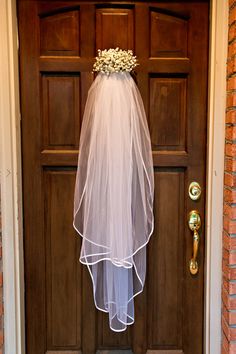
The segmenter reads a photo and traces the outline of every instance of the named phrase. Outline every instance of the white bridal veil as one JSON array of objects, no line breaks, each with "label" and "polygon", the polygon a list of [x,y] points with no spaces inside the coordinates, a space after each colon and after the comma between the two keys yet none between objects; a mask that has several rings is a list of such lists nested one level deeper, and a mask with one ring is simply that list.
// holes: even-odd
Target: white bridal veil
[{"label": "white bridal veil", "polygon": [[134,297],[143,290],[146,270],[146,246],[153,231],[153,201],[154,189],[153,166],[151,150],[150,137],[143,104],[139,91],[133,79],[129,73],[121,72],[108,75],[102,73],[98,74],[89,91],[83,119],[75,190],[74,211],[74,227],[82,237],[82,245],[80,259],[81,263],[86,264],[92,279],[95,305],[98,309],[109,313],[110,328],[115,331],[123,331],[134,322]]}]

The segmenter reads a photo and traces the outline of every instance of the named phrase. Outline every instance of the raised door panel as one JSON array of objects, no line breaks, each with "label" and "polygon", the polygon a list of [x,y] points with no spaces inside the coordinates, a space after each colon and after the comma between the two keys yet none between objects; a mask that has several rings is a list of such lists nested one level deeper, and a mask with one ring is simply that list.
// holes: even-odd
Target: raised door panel
[{"label": "raised door panel", "polygon": [[183,315],[182,310],[183,306],[184,286],[184,265],[183,261],[185,220],[184,209],[184,189],[185,169],[177,168],[159,168],[155,170],[155,201],[154,205],[155,225],[155,229],[149,245],[148,262],[148,274],[147,289],[148,305],[147,309],[148,313],[148,348],[158,350],[179,350],[183,348]]},{"label": "raised door panel", "polygon": [[96,8],[96,49],[105,49],[114,48],[118,47],[124,49],[134,49],[134,8]]},{"label": "raised door panel", "polygon": [[156,8],[151,8],[150,15],[150,56],[154,58],[155,57],[187,57],[188,49],[188,18],[180,13],[175,13],[172,11],[167,11]]},{"label": "raised door panel", "polygon": [[187,134],[186,117],[187,82],[187,78],[183,76],[173,75],[174,76],[168,75],[157,76],[152,75],[150,78],[150,105],[149,109],[150,115],[150,132],[152,145],[154,150],[159,150],[186,151],[186,138]]},{"label": "raised door panel", "polygon": [[80,127],[81,122],[80,117],[80,78],[79,73],[76,75],[66,75],[51,73],[53,74],[42,74],[42,91],[43,127],[42,131],[43,137],[43,147],[46,149],[53,149],[78,148],[79,143]]},{"label": "raised door panel", "polygon": [[55,10],[57,11],[51,11],[48,15],[47,13],[41,16],[40,17],[40,54],[47,56],[69,56],[74,55],[79,56],[80,42],[80,34],[79,27],[80,29],[79,16],[79,10],[71,11]]},{"label": "raised door panel", "polygon": [[46,281],[46,302],[47,306],[46,327],[46,336],[47,350],[56,350],[55,351],[66,349],[81,349],[82,322],[81,324],[82,284],[81,264],[78,262],[80,243],[80,239],[76,234],[72,226],[73,208],[73,203],[67,203],[73,199],[75,176],[75,171],[65,170],[55,170],[47,169],[44,171],[45,205],[44,213],[45,217],[45,243],[46,265],[45,271]]}]

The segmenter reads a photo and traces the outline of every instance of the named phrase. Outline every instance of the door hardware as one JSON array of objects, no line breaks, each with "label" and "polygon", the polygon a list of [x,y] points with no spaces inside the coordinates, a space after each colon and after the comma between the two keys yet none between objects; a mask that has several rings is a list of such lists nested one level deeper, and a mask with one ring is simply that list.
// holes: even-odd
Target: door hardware
[{"label": "door hardware", "polygon": [[189,269],[191,274],[194,275],[198,273],[198,265],[197,258],[199,246],[199,242],[200,238],[198,231],[200,229],[201,225],[201,218],[199,212],[196,210],[191,210],[188,217],[188,225],[191,231],[193,231],[193,254],[191,259],[189,263]]}]

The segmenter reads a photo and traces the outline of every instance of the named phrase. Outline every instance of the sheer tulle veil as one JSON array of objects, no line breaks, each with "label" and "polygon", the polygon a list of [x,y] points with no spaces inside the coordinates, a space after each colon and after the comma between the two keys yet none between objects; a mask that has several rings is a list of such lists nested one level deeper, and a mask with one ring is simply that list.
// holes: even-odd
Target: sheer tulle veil
[{"label": "sheer tulle veil", "polygon": [[80,262],[87,266],[92,279],[95,305],[98,309],[109,313],[109,320],[110,328],[115,331],[123,331],[134,322],[134,297],[142,291],[144,286],[146,270],[146,246],[153,231],[153,203],[154,189],[153,166],[150,138],[146,117],[141,96],[133,79],[129,72],[107,74],[99,73],[89,90],[82,125],[75,191],[74,208],[74,227],[82,237],[82,245],[80,257]]}]

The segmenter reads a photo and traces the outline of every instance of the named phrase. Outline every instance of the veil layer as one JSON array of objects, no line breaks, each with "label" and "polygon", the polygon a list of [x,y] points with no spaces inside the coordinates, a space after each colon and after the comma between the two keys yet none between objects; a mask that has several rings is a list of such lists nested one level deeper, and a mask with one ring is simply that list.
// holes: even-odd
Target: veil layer
[{"label": "veil layer", "polygon": [[98,309],[109,313],[110,328],[115,331],[124,331],[126,327],[134,322],[134,297],[143,290],[146,271],[146,246],[153,231],[153,201],[154,189],[153,166],[150,138],[146,117],[140,93],[130,74],[121,72],[108,75],[99,73],[89,90],[82,125],[75,191],[74,208],[74,227],[83,238],[80,259],[81,263],[86,264],[92,279],[95,305]]}]

